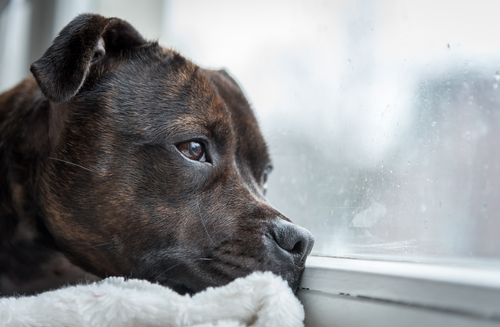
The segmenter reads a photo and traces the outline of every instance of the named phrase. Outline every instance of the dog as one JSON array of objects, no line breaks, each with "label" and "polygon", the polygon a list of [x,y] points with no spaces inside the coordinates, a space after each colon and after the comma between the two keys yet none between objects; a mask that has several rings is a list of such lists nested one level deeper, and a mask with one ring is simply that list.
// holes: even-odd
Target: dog
[{"label": "dog", "polygon": [[145,40],[127,21],[91,14],[78,16],[64,28],[44,55],[30,67],[33,75],[0,96],[0,292],[4,295],[40,292],[82,279],[124,276],[158,282],[182,294],[193,294],[211,286],[221,286],[255,271],[270,271],[282,277],[295,291],[314,241],[310,232],[296,225],[265,201],[266,181],[272,167],[265,142],[250,106],[238,84],[227,72],[203,69],[171,50]]}]

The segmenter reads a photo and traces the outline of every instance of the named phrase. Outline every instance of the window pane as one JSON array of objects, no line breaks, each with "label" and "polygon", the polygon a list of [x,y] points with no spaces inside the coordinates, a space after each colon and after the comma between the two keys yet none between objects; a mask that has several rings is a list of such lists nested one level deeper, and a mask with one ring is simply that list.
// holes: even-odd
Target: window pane
[{"label": "window pane", "polygon": [[[269,180],[268,200],[295,222],[310,229],[317,239],[313,253],[322,255],[434,262],[472,262],[500,266],[500,147],[496,144],[500,137],[500,46],[496,24],[500,3],[492,1],[270,1],[167,1],[155,0],[146,12],[157,10],[154,20],[141,19],[131,1],[115,10],[104,1],[88,1],[84,3],[105,15],[128,19],[149,38],[163,29],[160,43],[172,47],[201,66],[227,69],[243,87],[256,112],[269,145],[275,168]],[[57,6],[57,22],[69,21],[81,5],[63,3]],[[1,71],[25,61],[20,56],[18,62],[2,60]],[[8,40],[0,41],[14,49],[21,48]],[[14,74],[9,74],[9,84],[20,79]],[[0,88],[5,89],[7,80],[0,78]]]},{"label": "window pane", "polygon": [[165,41],[201,64],[216,67],[225,66],[242,84],[255,108],[270,146],[275,168],[269,183],[269,201],[296,222],[310,229],[317,238],[314,253],[324,255],[426,261],[484,261],[495,265],[500,263],[500,146],[500,47],[496,25],[500,5],[493,1],[447,2],[358,1],[248,2],[179,2],[171,3]]}]

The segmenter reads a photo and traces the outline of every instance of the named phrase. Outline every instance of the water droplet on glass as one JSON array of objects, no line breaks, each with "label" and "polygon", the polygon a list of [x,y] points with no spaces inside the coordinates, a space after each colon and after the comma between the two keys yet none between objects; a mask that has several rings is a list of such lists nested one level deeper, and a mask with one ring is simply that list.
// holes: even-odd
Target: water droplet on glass
[{"label": "water droplet on glass", "polygon": [[500,71],[496,71],[495,75],[494,76],[495,81],[500,81]]}]

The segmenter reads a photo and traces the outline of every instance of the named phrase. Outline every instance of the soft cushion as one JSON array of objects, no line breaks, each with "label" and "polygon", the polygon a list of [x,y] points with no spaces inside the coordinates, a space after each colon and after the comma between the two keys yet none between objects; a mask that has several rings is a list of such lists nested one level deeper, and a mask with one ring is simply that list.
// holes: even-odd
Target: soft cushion
[{"label": "soft cushion", "polygon": [[263,273],[257,272],[244,278],[240,278],[225,286],[216,288],[210,288],[193,296],[186,295],[182,296],[165,287],[142,280],[111,277],[93,284],[72,286],[34,296],[14,297],[0,299],[0,321],[7,326],[178,326],[218,327],[249,326],[303,326],[304,312],[303,308],[286,283],[280,278],[268,272]]}]

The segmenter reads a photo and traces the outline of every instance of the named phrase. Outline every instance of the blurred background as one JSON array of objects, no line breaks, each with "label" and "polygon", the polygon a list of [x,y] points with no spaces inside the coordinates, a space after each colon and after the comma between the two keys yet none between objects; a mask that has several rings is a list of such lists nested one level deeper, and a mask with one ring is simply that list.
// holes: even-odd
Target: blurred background
[{"label": "blurred background", "polygon": [[270,202],[295,222],[309,229],[317,237],[313,254],[327,256],[500,267],[500,59],[500,45],[497,25],[500,1],[318,1],[274,1],[74,0],[0,0],[0,93],[8,89],[30,74],[29,65],[43,54],[59,31],[79,13],[92,12],[129,20],[147,39],[157,39],[165,46],[173,48],[199,65],[209,68],[226,68],[242,86],[255,111],[269,145],[275,168],[270,178],[268,196]]}]

